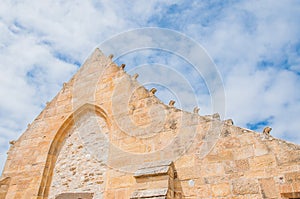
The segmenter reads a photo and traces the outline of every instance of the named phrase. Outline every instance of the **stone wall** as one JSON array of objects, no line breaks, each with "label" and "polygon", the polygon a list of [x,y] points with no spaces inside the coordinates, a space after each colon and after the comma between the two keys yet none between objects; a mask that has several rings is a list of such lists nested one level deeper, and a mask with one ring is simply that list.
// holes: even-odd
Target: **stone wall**
[{"label": "stone wall", "polygon": [[[67,137],[60,152],[56,161],[51,184],[49,198],[54,199],[59,195],[65,193],[93,193],[94,198],[102,198],[104,190],[104,185],[106,168],[106,164],[108,153],[108,147],[106,137],[108,134],[108,130],[103,119],[99,116],[90,112],[84,112],[78,120],[76,124],[66,131],[68,137]],[[102,155],[99,159],[96,155],[95,152]],[[93,151],[89,151],[92,149],[85,146],[93,146]]]},{"label": "stone wall", "polygon": [[[135,198],[134,194],[151,194],[166,195],[176,198],[294,198],[300,191],[300,147],[296,145],[245,129],[234,126],[226,121],[222,121],[216,116],[201,116],[197,114],[179,110],[171,105],[165,105],[150,92],[139,84],[135,76],[131,76],[105,56],[97,49],[70,81],[64,84],[62,89],[28,128],[24,134],[13,144],[9,152],[2,178],[9,178],[10,182],[6,189],[0,189],[7,198],[34,198],[39,199],[52,198],[74,194],[94,194],[92,198]],[[135,173],[146,163],[152,164],[166,160],[172,162],[172,172],[166,176],[164,172],[160,172],[160,176],[147,176],[143,178],[136,178]]]},{"label": "stone wall", "polygon": [[[296,176],[299,175],[299,165],[300,147],[272,138],[233,126],[224,126],[220,138],[209,154],[203,158],[199,158],[194,151],[182,157],[174,163],[181,185],[182,192],[185,197],[198,198],[222,197],[231,198],[282,198],[282,193],[289,192],[299,192],[299,181]],[[293,180],[289,180],[289,175],[294,176]],[[194,182],[192,187],[190,181]]]}]

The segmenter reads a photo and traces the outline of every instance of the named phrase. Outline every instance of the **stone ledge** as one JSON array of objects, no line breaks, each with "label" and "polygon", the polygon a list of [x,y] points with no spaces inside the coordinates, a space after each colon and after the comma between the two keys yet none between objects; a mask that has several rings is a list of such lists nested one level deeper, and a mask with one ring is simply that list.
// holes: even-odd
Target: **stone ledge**
[{"label": "stone ledge", "polygon": [[170,166],[172,163],[172,161],[168,160],[164,160],[162,161],[148,162],[143,164],[141,167],[142,168],[150,168],[160,166]]},{"label": "stone ledge", "polygon": [[166,187],[165,189],[161,189],[147,190],[143,190],[135,191],[132,195],[130,199],[148,198],[154,198],[154,197],[158,199],[158,198],[161,199],[165,199],[167,196],[168,190]]},{"label": "stone ledge", "polygon": [[169,171],[170,167],[170,166],[172,163],[172,161],[159,161],[155,162],[152,162],[143,164],[139,169],[135,172],[134,177],[138,178],[143,177],[152,176],[163,175],[167,175]]},{"label": "stone ledge", "polygon": [[134,177],[138,178],[143,177],[153,176],[162,175],[167,175],[169,170],[169,166],[161,166],[159,167],[147,168],[139,169],[139,170],[135,172]]},{"label": "stone ledge", "polygon": [[58,195],[54,198],[57,199],[72,199],[77,198],[88,199],[92,199],[94,194],[92,193],[62,193]]}]

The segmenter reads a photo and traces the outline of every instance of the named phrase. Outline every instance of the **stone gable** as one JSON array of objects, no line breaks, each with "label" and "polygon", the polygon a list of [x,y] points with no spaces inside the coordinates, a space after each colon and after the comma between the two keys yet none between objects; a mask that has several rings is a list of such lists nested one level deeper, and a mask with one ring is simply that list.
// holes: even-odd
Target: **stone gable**
[{"label": "stone gable", "polygon": [[97,48],[70,81],[64,84],[62,89],[32,123],[18,140],[12,143],[0,182],[0,198],[17,199],[99,198],[246,198],[300,198],[300,146],[259,133],[235,126],[231,120],[221,121],[217,115],[201,116],[196,111],[192,113],[177,109],[171,104],[165,105],[155,95],[155,90],[149,91],[138,83],[136,75],[130,76],[124,70],[125,65],[117,66],[110,57],[107,57]]}]

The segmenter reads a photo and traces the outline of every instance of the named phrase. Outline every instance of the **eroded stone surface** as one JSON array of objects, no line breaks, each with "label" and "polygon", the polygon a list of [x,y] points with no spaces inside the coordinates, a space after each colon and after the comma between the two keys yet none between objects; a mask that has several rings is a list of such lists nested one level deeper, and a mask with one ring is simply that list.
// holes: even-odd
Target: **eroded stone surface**
[{"label": "eroded stone surface", "polygon": [[160,175],[164,175],[168,174],[169,168],[170,170],[170,164],[171,166],[172,162],[167,160],[168,161],[162,161],[146,163],[141,166],[134,174],[134,177],[142,177],[151,176]]},{"label": "eroded stone surface", "polygon": [[134,192],[132,196],[131,195],[131,199],[148,198],[164,197],[168,196],[167,195],[168,190],[166,189],[157,189],[153,190],[145,190]]},{"label": "eroded stone surface", "polygon": [[[93,193],[94,198],[103,198],[105,176],[106,170],[106,163],[108,156],[108,145],[106,136],[108,132],[104,119],[90,112],[85,112],[82,116],[78,117],[75,125],[67,131],[67,137],[63,146],[59,153],[54,170],[52,181],[50,189],[49,199],[64,198],[62,193],[73,193],[84,192]],[[71,198],[70,194],[67,197]]]},{"label": "eroded stone surface", "polygon": [[[11,146],[1,179],[11,179],[7,182],[1,181],[0,193],[1,197],[6,194],[6,198],[31,199],[53,198],[58,194],[68,192],[95,192],[94,198],[130,198],[137,189],[146,191],[162,189],[174,190],[173,198],[283,198],[297,195],[300,191],[300,146],[277,139],[271,136],[234,126],[231,121],[220,121],[217,115],[204,116],[179,110],[175,107],[166,105],[138,83],[135,76],[131,77],[101,52],[97,49],[70,81],[65,84],[62,89],[31,124],[20,138]],[[142,166],[145,170],[139,174],[165,174],[167,164],[156,165],[152,162],[167,161],[174,161],[174,172],[168,172],[168,175],[148,176],[144,178],[135,178],[134,173]]]},{"label": "eroded stone surface", "polygon": [[59,194],[55,199],[92,199],[94,194],[92,193],[61,193],[63,194]]}]

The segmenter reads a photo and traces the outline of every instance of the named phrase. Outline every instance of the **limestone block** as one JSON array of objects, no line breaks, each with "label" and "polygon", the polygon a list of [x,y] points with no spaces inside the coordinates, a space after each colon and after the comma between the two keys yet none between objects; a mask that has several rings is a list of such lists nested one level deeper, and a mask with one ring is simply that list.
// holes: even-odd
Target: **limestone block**
[{"label": "limestone block", "polygon": [[153,190],[145,190],[135,191],[130,198],[132,199],[147,198],[165,198],[167,197],[168,189],[155,189]]},{"label": "limestone block", "polygon": [[285,181],[289,183],[296,182],[300,182],[300,172],[288,172],[290,173],[286,173],[284,174],[285,180]]},{"label": "limestone block", "polygon": [[58,197],[57,195],[55,199],[70,199],[79,198],[88,199],[92,199],[94,194],[92,193],[61,193],[63,194],[59,194]]},{"label": "limestone block", "polygon": [[195,164],[195,156],[191,154],[189,154],[181,156],[177,161],[176,159],[175,165],[177,165],[181,167],[193,167]]},{"label": "limestone block", "polygon": [[216,144],[214,151],[215,149],[218,153],[221,150],[227,149],[231,149],[240,148],[241,147],[240,140],[236,137],[231,137],[231,136],[227,138],[224,138],[218,141],[217,146]]},{"label": "limestone block", "polygon": [[141,169],[137,171],[134,175],[136,177],[142,177],[156,175],[164,175],[168,173],[169,167],[170,166],[159,166],[161,167],[147,168]]},{"label": "limestone block", "polygon": [[248,133],[243,133],[245,130],[241,128],[235,128],[234,134],[237,134],[237,138],[239,139],[241,146],[253,145],[253,144],[257,142],[258,136],[254,136],[256,135],[250,131],[245,131]]},{"label": "limestone block", "polygon": [[260,179],[259,181],[263,197],[268,198],[278,198],[278,188],[275,184],[275,182],[273,178],[263,178],[265,179]]},{"label": "limestone block", "polygon": [[292,183],[292,185],[294,192],[300,192],[300,182],[296,182]]},{"label": "limestone block", "polygon": [[233,175],[223,175],[221,176],[212,176],[204,177],[204,180],[206,184],[213,184],[226,183],[230,181],[232,179],[237,177]]},{"label": "limestone block", "polygon": [[198,192],[198,190],[194,187],[196,186],[190,183],[192,181],[190,180],[186,181],[181,181],[182,190],[183,196],[188,197],[186,198],[193,197],[195,198],[197,196]]},{"label": "limestone block", "polygon": [[133,177],[128,175],[124,175],[126,176],[115,177],[110,179],[109,184],[111,188],[126,188],[132,185],[133,183],[134,185],[134,181],[135,181]]},{"label": "limestone block", "polygon": [[125,199],[130,198],[130,190],[127,188],[121,188],[123,189],[119,189],[115,190],[115,197],[112,198]]},{"label": "limestone block", "polygon": [[258,170],[267,168],[274,167],[276,166],[276,162],[275,158],[273,154],[266,154],[268,155],[258,156],[260,157],[255,157],[249,160],[250,168],[254,170]]},{"label": "limestone block", "polygon": [[252,170],[251,167],[248,171],[244,172],[243,171],[244,177],[249,178],[265,178],[270,177],[270,174],[267,173],[265,169],[261,170]]},{"label": "limestone block", "polygon": [[211,185],[212,195],[215,197],[221,197],[219,196],[225,197],[229,195],[230,193],[230,187],[229,183],[220,183],[222,184],[217,184]]},{"label": "limestone block", "polygon": [[260,156],[268,154],[270,151],[270,150],[267,145],[267,143],[258,143],[254,144],[254,155],[256,156]]},{"label": "limestone block", "polygon": [[232,181],[232,188],[233,194],[239,195],[250,194],[258,194],[259,192],[259,185],[257,181],[258,180],[252,179],[240,178],[242,179],[237,179]]},{"label": "limestone block", "polygon": [[144,163],[140,168],[151,168],[159,166],[168,166],[172,164],[172,161],[168,160],[164,160],[160,161],[157,161]]},{"label": "limestone block", "polygon": [[291,193],[293,192],[293,188],[292,184],[282,184],[281,186],[280,184],[280,189],[279,190],[281,194],[285,194],[286,192],[286,194]]},{"label": "limestone block", "polygon": [[201,177],[200,172],[200,166],[184,167],[180,167],[180,165],[178,165],[178,167],[176,169],[177,174],[179,179],[182,180],[197,179]]},{"label": "limestone block", "polygon": [[233,152],[232,154],[231,150],[224,150],[222,151],[221,151],[216,154],[209,154],[205,157],[209,160],[207,161],[214,162],[220,162],[228,160],[232,160],[233,158]]},{"label": "limestone block", "polygon": [[300,150],[293,150],[295,151],[289,150],[291,151],[280,151],[280,152],[276,154],[277,160],[278,165],[281,166],[281,165],[285,166],[297,163],[298,162],[300,162]]},{"label": "limestone block", "polygon": [[250,166],[249,164],[249,160],[247,159],[243,159],[239,160],[235,160],[235,162],[236,168],[238,172],[242,171],[246,171],[249,170]]},{"label": "limestone block", "polygon": [[206,176],[220,176],[225,174],[225,172],[223,164],[219,163],[213,163],[211,164],[202,165],[201,168],[201,175],[205,177]]},{"label": "limestone block", "polygon": [[254,156],[254,154],[253,145],[245,145],[247,146],[243,146],[239,148],[237,148],[237,149],[233,151],[234,159],[238,160],[241,159],[246,159]]},{"label": "limestone block", "polygon": [[210,185],[199,185],[201,186],[197,186],[197,197],[200,198],[210,198],[212,196],[212,192],[211,187]]},{"label": "limestone block", "polygon": [[155,162],[152,162],[143,164],[134,174],[134,177],[138,178],[142,177],[151,176],[163,175],[167,175],[170,170],[170,165],[173,163],[170,161],[159,161]]}]

